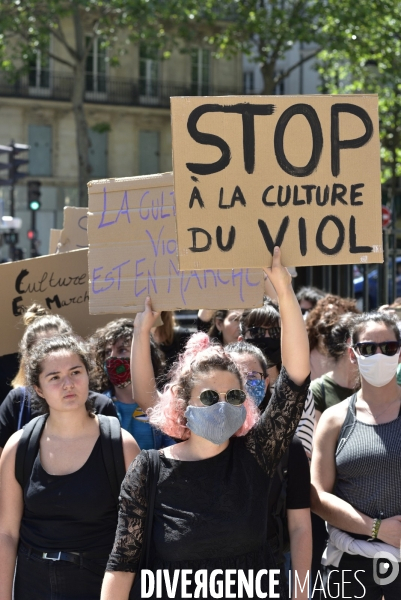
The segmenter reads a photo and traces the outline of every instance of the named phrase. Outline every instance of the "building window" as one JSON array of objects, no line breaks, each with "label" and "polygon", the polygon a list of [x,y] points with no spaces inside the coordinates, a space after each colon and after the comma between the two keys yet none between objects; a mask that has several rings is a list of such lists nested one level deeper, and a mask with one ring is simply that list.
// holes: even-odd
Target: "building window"
[{"label": "building window", "polygon": [[[101,47],[101,40],[97,38],[93,42],[92,46],[86,60],[86,92],[98,94],[106,94],[106,49]],[[88,45],[91,42],[91,38],[87,37],[86,41]]]},{"label": "building window", "polygon": [[89,138],[90,144],[88,156],[89,156],[89,163],[91,171],[91,179],[103,179],[108,177],[108,133],[104,132],[100,133],[92,129],[89,129]]},{"label": "building window", "polygon": [[152,97],[157,97],[159,94],[159,67],[158,50],[147,47],[145,44],[140,44],[140,60],[139,71],[140,77],[139,84],[141,96]]},{"label": "building window", "polygon": [[255,89],[254,84],[254,72],[252,71],[245,71],[243,74],[243,84],[244,92],[245,94],[249,94],[254,93]]},{"label": "building window", "polygon": [[202,49],[193,49],[191,53],[191,91],[193,95],[208,95],[210,92],[210,51]]},{"label": "building window", "polygon": [[52,127],[45,125],[29,125],[28,130],[28,142],[30,147],[29,154],[29,174],[32,176],[41,176],[48,177],[52,176]]},{"label": "building window", "polygon": [[48,55],[40,51],[38,51],[32,55],[29,60],[29,87],[35,90],[48,90],[50,87],[50,59]]},{"label": "building window", "polygon": [[139,131],[139,174],[142,175],[155,174],[160,172],[160,137],[158,131],[144,131]]}]

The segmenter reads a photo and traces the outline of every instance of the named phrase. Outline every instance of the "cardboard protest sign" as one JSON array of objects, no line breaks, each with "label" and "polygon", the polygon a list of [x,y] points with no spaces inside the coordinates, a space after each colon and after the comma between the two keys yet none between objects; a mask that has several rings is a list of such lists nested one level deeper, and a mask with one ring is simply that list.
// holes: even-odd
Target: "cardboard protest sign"
[{"label": "cardboard protest sign", "polygon": [[238,308],[261,306],[263,296],[263,279],[261,270],[240,269],[228,270],[213,270],[182,272],[178,270],[173,181],[172,173],[148,176],[96,181],[88,183],[89,196],[88,229],[89,244],[90,310],[92,314],[127,312],[135,312],[143,310],[145,298],[150,295],[155,310]]},{"label": "cardboard protest sign", "polygon": [[61,232],[57,252],[65,252],[88,247],[87,222],[87,207],[72,207],[68,206],[64,208],[64,218],[63,229]]},{"label": "cardboard protest sign", "polygon": [[59,314],[68,320],[76,333],[84,337],[90,335],[99,327],[103,326],[108,322],[123,315],[89,316],[88,271],[88,250],[84,249],[66,253],[50,255],[16,262],[1,264],[0,268],[1,282],[8,282],[3,287],[0,297],[0,312],[2,316],[0,343],[0,355],[17,352],[19,343],[24,331],[21,317],[26,308],[35,302],[41,304],[52,312]]},{"label": "cardboard protest sign", "polygon": [[270,263],[273,245],[281,245],[284,264],[295,266],[382,262],[380,159],[377,95],[360,95],[339,96],[279,96],[177,97],[171,99],[174,176],[176,200],[179,264],[182,270],[220,268],[260,267]]},{"label": "cardboard protest sign", "polygon": [[52,254],[56,253],[62,230],[60,229],[50,229],[49,245],[49,249],[48,254]]}]

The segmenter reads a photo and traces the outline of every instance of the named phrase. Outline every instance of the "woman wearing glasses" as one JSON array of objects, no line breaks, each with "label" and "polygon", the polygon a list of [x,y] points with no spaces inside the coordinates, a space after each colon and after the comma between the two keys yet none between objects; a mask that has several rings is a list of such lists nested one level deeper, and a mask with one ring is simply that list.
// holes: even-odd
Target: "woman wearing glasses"
[{"label": "woman wearing glasses", "polygon": [[[236,364],[220,345],[213,345],[204,334],[198,333],[191,339],[172,376],[170,382],[151,416],[151,420],[169,434],[183,441],[161,451],[152,531],[151,566],[153,572],[163,569],[163,582],[168,574],[172,583],[178,576],[178,585],[173,594],[175,598],[185,597],[185,591],[193,595],[201,581],[206,581],[201,597],[216,597],[217,587],[221,589],[223,597],[240,587],[244,576],[250,586],[243,588],[244,597],[255,598],[267,593],[275,592],[282,590],[282,598],[287,597],[282,581],[273,586],[278,574],[268,574],[268,570],[275,567],[272,551],[266,543],[267,520],[266,501],[270,478],[292,438],[305,401],[309,379],[308,341],[301,313],[291,286],[291,277],[280,261],[280,250],[276,248],[272,268],[266,270],[278,294],[282,315],[282,354],[283,368],[268,408],[259,420],[254,402],[247,398],[241,374]],[[102,600],[127,600],[137,570],[143,541],[144,521],[147,511],[147,478],[149,463],[143,452],[129,470],[122,487],[119,520],[115,543],[107,568],[102,591]],[[136,318],[132,365],[140,370],[143,378],[150,380],[150,393],[154,393],[150,373],[146,371],[149,333],[155,318],[148,303],[145,312]],[[166,587],[162,585],[161,598],[168,598]]]},{"label": "woman wearing glasses", "polygon": [[401,390],[396,381],[396,374],[400,353],[400,333],[395,319],[384,313],[371,313],[355,317],[351,335],[350,361],[358,363],[362,389],[348,399],[326,410],[321,417],[317,430],[312,465],[312,509],[328,522],[329,542],[322,561],[326,568],[326,589],[337,590],[345,571],[346,586],[344,596],[362,597],[366,600],[393,600],[401,598],[401,576],[399,572],[401,529]]},{"label": "woman wearing glasses", "polygon": [[[280,314],[277,304],[269,299],[265,298],[264,306],[244,311],[240,321],[241,334],[239,339],[251,344],[262,351],[267,362],[268,369],[269,385],[266,389],[265,396],[259,407],[263,413],[270,400],[272,390],[279,375],[282,363],[280,338],[281,334],[281,327]],[[308,395],[301,418],[296,431],[297,435],[301,440],[308,457],[311,458],[315,420],[315,409],[312,392],[308,390]]]}]

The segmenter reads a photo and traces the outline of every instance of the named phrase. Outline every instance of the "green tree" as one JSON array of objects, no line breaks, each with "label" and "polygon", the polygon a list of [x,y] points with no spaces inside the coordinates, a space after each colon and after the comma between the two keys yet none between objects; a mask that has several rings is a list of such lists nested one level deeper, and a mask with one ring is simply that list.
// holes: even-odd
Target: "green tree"
[{"label": "green tree", "polygon": [[338,49],[326,49],[320,53],[318,66],[323,82],[322,91],[329,93],[377,93],[379,97],[379,113],[382,168],[382,182],[390,182],[390,195],[394,198],[397,178],[401,176],[401,37],[401,4],[382,0],[367,7],[370,16],[347,29],[348,43],[344,42]]},{"label": "green tree", "polygon": [[[76,129],[76,141],[78,161],[78,188],[79,204],[86,205],[87,199],[87,182],[90,178],[90,169],[88,156],[89,142],[89,134],[84,107],[86,65],[88,56],[97,40],[103,48],[108,48],[109,58],[113,64],[118,63],[118,53],[124,51],[118,41],[118,34],[125,31],[127,43],[145,40],[157,48],[165,48],[166,57],[169,52],[168,47],[182,39],[190,40],[198,35],[194,25],[200,12],[194,0],[168,0],[161,2],[154,0],[2,0],[0,26],[0,57],[2,68],[15,73],[22,67],[26,69],[31,56],[40,50],[42,56],[47,56],[57,63],[69,67],[73,76],[73,84],[71,100]],[[64,29],[65,18],[71,18],[73,25],[73,39],[68,38]],[[50,40],[52,36],[56,39],[63,52],[54,52],[50,50]],[[209,0],[204,0],[204,6],[208,5]]]}]

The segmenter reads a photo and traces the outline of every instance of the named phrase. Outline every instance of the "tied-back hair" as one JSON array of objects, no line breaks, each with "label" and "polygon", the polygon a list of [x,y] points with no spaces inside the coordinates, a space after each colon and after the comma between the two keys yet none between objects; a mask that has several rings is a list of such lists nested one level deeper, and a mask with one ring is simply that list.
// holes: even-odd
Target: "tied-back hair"
[{"label": "tied-back hair", "polygon": [[28,308],[23,316],[23,323],[26,328],[19,346],[20,361],[20,365],[18,373],[12,381],[11,384],[14,389],[26,385],[25,372],[25,366],[26,356],[37,341],[39,336],[49,337],[50,334],[55,335],[68,334],[72,333],[72,328],[69,322],[59,315],[50,314],[49,311],[40,305],[35,303]]},{"label": "tied-back hair", "polygon": [[373,312],[363,313],[355,317],[352,324],[351,333],[351,345],[358,343],[360,335],[365,330],[367,325],[371,322],[378,323],[383,323],[388,329],[392,330],[396,339],[400,344],[401,336],[397,318],[383,311],[384,312]]},{"label": "tied-back hair", "polygon": [[[92,389],[97,392],[102,393],[113,387],[109,380],[104,368],[104,363],[106,359],[106,350],[109,345],[114,345],[118,340],[122,339],[129,345],[131,345],[134,332],[134,320],[127,318],[121,318],[110,322],[105,326],[96,330],[90,340],[91,351],[93,362],[93,368],[91,373]],[[151,359],[156,381],[162,372],[162,362],[161,355],[153,339],[150,339],[151,353]]]},{"label": "tied-back hair", "polygon": [[[27,384],[30,388],[32,396],[31,406],[44,414],[49,413],[49,407],[45,399],[37,394],[34,386],[40,388],[39,377],[42,372],[44,360],[50,355],[56,353],[71,353],[77,355],[89,376],[91,370],[90,355],[84,343],[71,334],[65,334],[39,340],[31,349],[27,356],[25,367],[25,375]],[[94,417],[94,401],[88,396],[85,406],[90,417]]]},{"label": "tied-back hair", "polygon": [[327,354],[337,362],[347,353],[349,343],[348,343],[351,336],[351,331],[356,318],[355,313],[346,313],[339,318],[336,324],[323,335],[323,341]]},{"label": "tied-back hair", "polygon": [[[186,425],[185,412],[191,397],[192,390],[198,377],[213,371],[221,371],[231,373],[237,377],[240,389],[244,389],[243,379],[240,370],[230,355],[224,350],[222,346],[209,338],[207,334],[200,332],[192,335],[187,342],[184,353],[179,356],[178,360],[170,371],[170,383],[166,385],[164,391],[155,407],[148,410],[151,424],[173,438],[184,440],[190,438],[190,431]],[[246,419],[244,424],[233,436],[244,436],[253,426],[259,417],[259,413],[253,401],[247,397],[244,405],[246,409]]]},{"label": "tied-back hair", "polygon": [[308,335],[310,347],[310,352],[316,348],[320,351],[320,345],[323,340],[323,337],[328,335],[338,320],[343,314],[351,312],[355,314],[361,314],[356,305],[355,299],[345,299],[333,294],[329,294],[317,302],[315,308],[310,311],[306,320],[306,327]]}]

